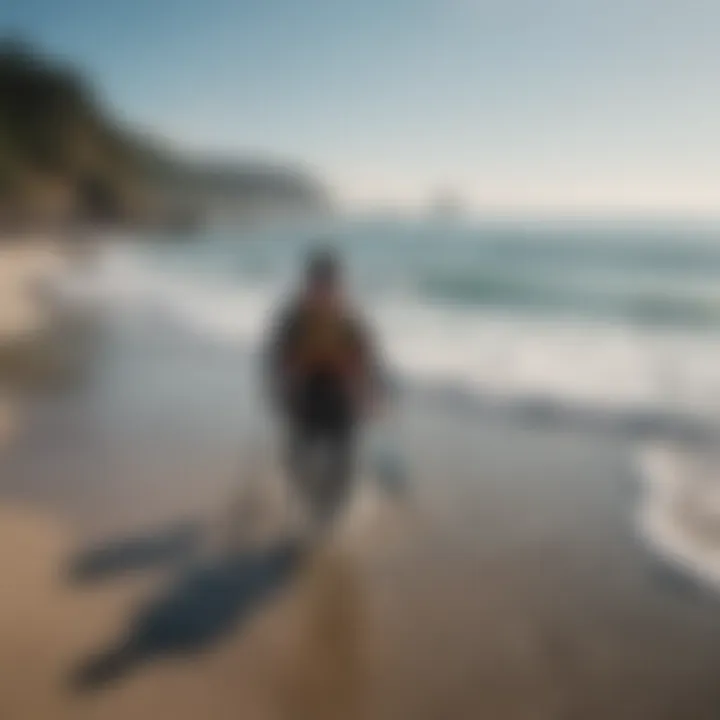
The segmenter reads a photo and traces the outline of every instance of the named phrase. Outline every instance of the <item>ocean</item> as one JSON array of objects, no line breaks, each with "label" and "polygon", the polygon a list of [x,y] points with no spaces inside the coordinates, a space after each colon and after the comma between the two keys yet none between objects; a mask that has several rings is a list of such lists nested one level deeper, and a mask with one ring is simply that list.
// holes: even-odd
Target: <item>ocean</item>
[{"label": "ocean", "polygon": [[374,329],[387,361],[400,378],[498,404],[539,403],[551,408],[609,414],[614,417],[683,418],[713,426],[720,417],[720,229],[679,224],[559,223],[406,221],[367,219],[329,223],[321,228],[248,230],[215,228],[187,241],[147,243],[124,237],[110,244],[99,270],[86,287],[117,307],[164,314],[211,341],[234,344],[250,351],[258,347],[274,311],[293,290],[305,251],[316,244],[332,244],[346,260],[352,295]]}]

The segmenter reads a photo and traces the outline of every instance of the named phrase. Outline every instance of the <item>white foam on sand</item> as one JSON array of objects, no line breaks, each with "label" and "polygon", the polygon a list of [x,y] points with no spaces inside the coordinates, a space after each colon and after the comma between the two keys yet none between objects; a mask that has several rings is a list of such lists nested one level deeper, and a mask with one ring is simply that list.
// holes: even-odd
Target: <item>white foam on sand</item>
[{"label": "white foam on sand", "polygon": [[668,559],[715,587],[720,589],[720,461],[700,454],[660,445],[644,448],[639,455],[639,463],[645,487],[644,498],[638,509],[638,523],[642,533],[652,546]]}]

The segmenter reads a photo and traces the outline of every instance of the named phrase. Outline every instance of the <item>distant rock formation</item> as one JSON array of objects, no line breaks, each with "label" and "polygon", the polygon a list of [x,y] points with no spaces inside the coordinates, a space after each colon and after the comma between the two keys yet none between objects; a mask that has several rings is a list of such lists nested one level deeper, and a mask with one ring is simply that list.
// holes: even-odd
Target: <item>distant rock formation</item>
[{"label": "distant rock formation", "polygon": [[270,163],[194,160],[183,159],[176,149],[150,138],[141,137],[109,116],[86,81],[73,69],[36,53],[26,45],[13,41],[0,42],[0,226],[44,223],[51,224],[79,223],[192,225],[216,213],[240,217],[252,213],[325,213],[331,205],[327,193],[318,181],[301,170]]}]

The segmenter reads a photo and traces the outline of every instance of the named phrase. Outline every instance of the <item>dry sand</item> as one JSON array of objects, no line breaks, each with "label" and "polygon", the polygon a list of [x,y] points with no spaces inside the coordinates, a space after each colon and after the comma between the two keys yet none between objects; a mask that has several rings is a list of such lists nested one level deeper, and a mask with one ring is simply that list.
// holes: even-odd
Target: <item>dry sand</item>
[{"label": "dry sand", "polygon": [[88,596],[76,595],[64,581],[62,575],[70,545],[70,536],[63,527],[22,508],[4,506],[0,510],[0,570],[3,588],[0,600],[0,717],[15,720],[75,717],[73,707],[69,700],[63,677],[77,656],[106,634],[111,620],[118,621],[124,608],[122,592],[98,592]]},{"label": "dry sand", "polygon": [[[67,570],[78,545],[67,528],[20,507],[0,507],[0,572],[4,582],[0,605],[0,717],[6,720],[97,718],[284,718],[312,719],[365,717],[362,600],[358,585],[357,546],[353,533],[310,556],[290,589],[271,600],[254,615],[247,627],[233,628],[207,652],[149,661],[104,688],[78,691],[71,683],[76,670],[100,651],[114,646],[126,631],[135,611],[156,595],[167,578],[111,579],[103,584],[80,588],[69,581]],[[359,524],[367,522],[366,510],[360,512]]]}]

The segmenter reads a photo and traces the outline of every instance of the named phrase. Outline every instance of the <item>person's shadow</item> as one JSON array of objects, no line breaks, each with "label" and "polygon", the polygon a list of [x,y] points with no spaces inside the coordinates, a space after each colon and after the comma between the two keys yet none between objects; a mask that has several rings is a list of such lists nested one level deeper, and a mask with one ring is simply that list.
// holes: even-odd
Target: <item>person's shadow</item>
[{"label": "person's shadow", "polygon": [[194,522],[184,522],[149,534],[113,540],[99,544],[81,552],[73,558],[69,568],[69,578],[73,583],[86,584],[140,571],[146,571],[185,564],[191,560],[199,546],[202,538],[202,530],[199,524]]},{"label": "person's shadow", "polygon": [[234,554],[190,564],[180,571],[179,576],[151,602],[139,609],[126,635],[110,648],[86,660],[72,672],[71,683],[77,690],[91,690],[117,680],[140,664],[162,655],[199,651],[226,633],[231,631],[292,578],[301,558],[300,547],[289,541],[281,541],[268,549]]}]

